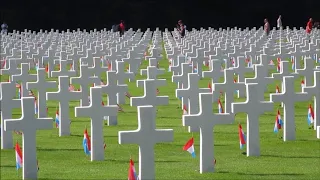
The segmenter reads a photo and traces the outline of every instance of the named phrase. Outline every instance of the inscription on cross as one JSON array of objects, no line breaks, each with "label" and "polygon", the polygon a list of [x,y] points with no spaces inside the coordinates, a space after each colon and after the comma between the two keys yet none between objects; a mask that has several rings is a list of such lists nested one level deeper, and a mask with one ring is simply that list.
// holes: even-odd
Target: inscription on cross
[{"label": "inscription on cross", "polygon": [[67,76],[59,76],[58,91],[56,92],[47,92],[46,96],[47,100],[51,100],[58,101],[59,103],[59,121],[60,119],[59,128],[59,136],[69,136],[70,134],[70,128],[69,109],[69,102],[72,100],[79,100],[81,97],[81,92],[75,91],[69,91],[69,77]]},{"label": "inscription on cross", "polygon": [[307,100],[311,95],[305,92],[300,93],[296,93],[294,90],[294,77],[290,76],[285,76],[287,77],[283,77],[283,89],[281,93],[274,93],[270,94],[270,101],[275,102],[281,102],[283,103],[284,113],[284,121],[283,140],[286,141],[294,140],[296,139],[295,124],[295,102],[302,102]]},{"label": "inscription on cross", "polygon": [[21,118],[17,119],[6,119],[4,123],[5,131],[11,131],[15,130],[23,132],[22,136],[23,156],[23,179],[37,179],[37,175],[38,167],[37,169],[36,150],[36,131],[43,129],[52,129],[52,118],[35,118],[34,113],[34,97],[22,97],[21,100],[22,114]]},{"label": "inscription on cross", "polygon": [[38,108],[38,116],[39,118],[43,118],[47,117],[46,95],[47,89],[48,89],[57,87],[56,86],[56,81],[46,81],[45,76],[46,74],[45,69],[41,68],[40,67],[37,71],[37,81],[35,82],[27,82],[27,89],[36,89],[37,91],[37,97],[38,104],[37,102]]},{"label": "inscription on cross", "polygon": [[75,117],[90,117],[91,119],[91,161],[103,161],[104,159],[103,135],[103,120],[104,116],[117,116],[117,106],[102,106],[101,104],[102,98],[102,94],[101,87],[91,87],[90,90],[90,102],[91,102],[89,106],[80,107],[76,107],[75,110]]},{"label": "inscription on cross", "polygon": [[221,124],[231,124],[234,120],[234,116],[230,114],[218,114],[212,113],[212,109],[213,109],[211,100],[213,95],[212,93],[201,93],[199,96],[200,108],[200,112],[196,114],[187,115],[183,115],[183,126],[200,127],[200,173],[209,172],[214,172],[214,168],[215,164],[213,163],[215,158],[214,157],[214,137],[213,130],[216,125]]},{"label": "inscription on cross", "polygon": [[245,102],[242,102],[232,103],[231,109],[232,113],[236,114],[241,112],[245,112],[247,115],[247,139],[248,137],[247,144],[247,156],[260,156],[260,145],[259,124],[259,117],[267,111],[272,111],[274,106],[272,102],[268,102],[259,100],[259,96],[263,95],[263,93],[259,93],[258,90],[258,86],[260,86],[256,83],[250,83],[246,84],[246,86],[247,92],[246,90],[247,95],[247,98]]},{"label": "inscription on cross", "polygon": [[149,105],[150,106],[140,106],[136,109],[138,109],[138,129],[133,131],[118,131],[118,138],[119,144],[139,144],[139,178],[143,180],[144,179],[155,179],[155,169],[154,160],[155,156],[154,149],[155,144],[161,142],[173,142],[173,129],[156,129],[156,111],[154,107]]}]

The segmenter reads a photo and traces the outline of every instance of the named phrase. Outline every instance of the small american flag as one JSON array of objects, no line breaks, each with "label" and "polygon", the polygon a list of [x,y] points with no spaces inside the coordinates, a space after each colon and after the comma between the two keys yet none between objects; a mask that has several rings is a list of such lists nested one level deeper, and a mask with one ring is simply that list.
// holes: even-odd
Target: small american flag
[{"label": "small american flag", "polygon": [[157,96],[158,95],[159,95],[160,92],[158,88],[156,91]]}]

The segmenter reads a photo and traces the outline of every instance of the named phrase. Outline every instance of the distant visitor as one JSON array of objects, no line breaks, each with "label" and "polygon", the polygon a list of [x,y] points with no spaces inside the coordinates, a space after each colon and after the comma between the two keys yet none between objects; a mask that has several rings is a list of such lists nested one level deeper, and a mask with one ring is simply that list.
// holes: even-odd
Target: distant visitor
[{"label": "distant visitor", "polygon": [[4,22],[1,26],[1,33],[7,33],[8,29],[8,25]]}]

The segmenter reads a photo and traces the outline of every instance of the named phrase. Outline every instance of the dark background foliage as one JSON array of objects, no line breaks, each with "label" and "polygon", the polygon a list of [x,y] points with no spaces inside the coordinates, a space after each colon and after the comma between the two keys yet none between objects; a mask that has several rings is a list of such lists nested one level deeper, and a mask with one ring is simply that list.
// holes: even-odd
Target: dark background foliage
[{"label": "dark background foliage", "polygon": [[259,27],[263,25],[263,19],[268,18],[272,26],[276,26],[276,19],[280,13],[283,17],[283,26],[304,27],[310,16],[316,20],[320,21],[320,0],[304,0],[300,1],[278,0],[261,1],[257,0],[248,0],[244,1],[238,0],[206,0],[208,1],[200,0],[157,0],[95,0],[85,1],[81,0],[77,1],[59,0],[50,1],[44,0],[26,0],[22,1],[16,0],[0,0],[1,22],[5,21],[9,25],[9,29],[13,29],[22,30],[27,29],[36,30],[43,29],[48,30],[52,28],[61,30],[81,28],[82,29],[98,29],[105,28],[110,29],[112,25],[118,23],[121,19],[125,20],[127,26],[135,29],[140,28],[143,30],[149,27],[154,30],[157,26],[161,29],[168,28],[173,28],[179,19],[183,19],[189,30],[190,28],[211,27],[215,28],[222,27],[232,27],[236,26],[241,28],[250,27]]}]

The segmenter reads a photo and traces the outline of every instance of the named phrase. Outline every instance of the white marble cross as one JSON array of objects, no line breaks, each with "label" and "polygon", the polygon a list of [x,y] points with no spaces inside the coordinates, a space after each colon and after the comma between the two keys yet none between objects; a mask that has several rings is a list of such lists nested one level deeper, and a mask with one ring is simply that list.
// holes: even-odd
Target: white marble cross
[{"label": "white marble cross", "polygon": [[252,72],[253,72],[253,68],[251,67],[246,67],[245,62],[245,57],[243,56],[239,56],[241,57],[237,57],[237,63],[236,67],[231,68],[235,71],[234,72],[238,75],[238,81],[236,82],[245,82],[245,73]]},{"label": "white marble cross", "polygon": [[212,70],[207,71],[203,71],[202,73],[202,77],[207,77],[211,78],[212,84],[214,83],[218,83],[220,79],[220,78],[224,76],[224,71],[225,70],[221,71],[222,65],[221,61],[217,60],[211,60],[209,61],[211,69]]},{"label": "white marble cross", "polygon": [[17,63],[15,59],[11,59],[7,60],[9,61],[9,67],[6,69],[0,69],[0,73],[1,75],[5,75],[5,74],[10,76],[15,75],[21,73],[21,70],[18,68]]},{"label": "white marble cross", "polygon": [[60,60],[60,70],[56,71],[51,71],[51,77],[55,77],[64,76],[73,77],[77,75],[77,72],[73,70],[69,70],[67,69],[68,65],[68,60]]},{"label": "white marble cross", "polygon": [[231,124],[234,120],[234,116],[230,114],[217,114],[212,112],[213,107],[212,106],[212,100],[213,93],[201,93],[199,96],[200,108],[200,112],[196,114],[187,115],[183,115],[183,126],[200,127],[200,173],[209,172],[214,172],[214,168],[215,164],[213,163],[215,158],[214,157],[214,138],[213,129],[215,125],[222,124]]},{"label": "white marble cross", "polygon": [[274,79],[271,77],[266,77],[266,76],[268,69],[264,66],[259,64],[255,64],[257,65],[254,65],[255,73],[255,77],[251,78],[245,78],[245,82],[246,84],[251,83],[257,83],[257,90],[259,95],[257,97],[260,101],[264,101],[264,92],[267,91],[268,84],[270,84],[274,82]]},{"label": "white marble cross", "polygon": [[270,96],[270,101],[275,102],[281,102],[283,103],[284,113],[283,122],[284,120],[283,140],[286,141],[294,140],[296,139],[296,135],[295,128],[296,130],[295,123],[295,102],[302,102],[308,100],[308,98],[312,96],[311,95],[307,93],[304,92],[300,93],[296,93],[294,89],[294,77],[290,76],[287,76],[283,77],[283,88],[281,93],[271,93]]},{"label": "white marble cross", "polygon": [[23,161],[22,159],[23,165],[23,179],[37,179],[37,174],[38,170],[37,166],[36,145],[36,131],[44,129],[52,129],[52,124],[53,118],[35,118],[34,113],[34,97],[22,97],[21,100],[22,113],[21,118],[17,119],[6,119],[4,123],[5,131],[11,131],[15,130],[23,132],[22,138],[23,154]]},{"label": "white marble cross", "polygon": [[[123,61],[116,61],[116,70],[117,68],[116,76],[118,85],[122,85],[126,84],[125,81],[127,78],[129,81],[129,82],[133,81],[135,78],[135,76],[133,72],[125,72],[124,63]],[[122,93],[118,93],[117,96],[117,103],[120,104],[125,104],[125,95]]]},{"label": "white marble cross", "polygon": [[12,149],[13,145],[13,139],[12,132],[10,131],[5,131],[4,124],[4,120],[13,118],[12,117],[12,110],[16,108],[20,108],[21,106],[21,100],[19,99],[14,99],[16,95],[15,87],[15,83],[11,81],[12,82],[1,82],[0,86],[1,88],[1,92],[2,96],[1,101],[2,106],[1,113],[1,149]]},{"label": "white marble cross", "polygon": [[21,88],[22,93],[21,97],[27,97],[29,96],[28,91],[26,87],[26,83],[32,81],[36,81],[37,76],[33,74],[30,74],[28,73],[29,69],[29,64],[27,63],[22,63],[21,66],[21,73],[18,75],[12,75],[12,81],[14,82],[21,81]]},{"label": "white marble cross", "polygon": [[[188,114],[194,115],[192,114],[198,114],[200,110],[199,109],[199,93],[210,93],[210,89],[208,88],[201,88],[201,90],[198,86],[200,78],[200,76],[196,73],[189,73],[188,76],[188,87],[185,87],[185,89],[176,89],[176,97],[180,97],[184,98],[188,100]],[[189,132],[199,132],[199,127],[195,126],[195,127],[188,126]]]},{"label": "white marble cross", "polygon": [[303,88],[303,92],[306,92],[312,96],[313,94],[314,98],[314,128],[316,131],[316,128],[320,126],[320,71],[314,71],[314,85],[312,86],[307,86]]},{"label": "white marble cross", "polygon": [[234,102],[234,94],[236,90],[242,91],[245,92],[245,85],[243,82],[237,83],[234,82],[233,73],[234,73],[233,69],[225,69],[224,74],[224,82],[222,83],[217,83],[213,84],[213,90],[216,91],[220,92],[221,91],[225,93],[225,112],[227,113],[231,113],[231,103]]},{"label": "white marble cross", "polygon": [[101,87],[91,87],[90,90],[90,105],[88,106],[80,107],[76,107],[75,110],[75,117],[90,117],[91,119],[91,161],[102,161],[104,160],[103,133],[103,118],[106,116],[117,116],[117,112],[118,108],[116,105],[110,106],[102,106],[101,104],[102,98],[102,94]]},{"label": "white marble cross", "polygon": [[[117,84],[117,80],[116,73],[115,71],[108,71],[107,74],[107,81],[106,85],[99,86],[102,88],[102,92],[108,94],[107,101],[107,105],[117,105],[117,95],[118,93],[125,94],[125,91],[126,93],[128,89],[127,85],[123,85]],[[117,117],[118,116],[108,116],[107,120],[109,126],[118,124]]]},{"label": "white marble cross", "polygon": [[46,81],[46,72],[44,68],[39,68],[37,71],[37,81],[35,82],[27,82],[27,89],[36,89],[38,96],[37,94],[38,116],[39,118],[43,118],[47,117],[46,95],[47,90],[51,88],[55,88],[56,86],[56,81]]},{"label": "white marble cross", "polygon": [[154,155],[155,157],[154,148],[156,143],[163,142],[173,142],[173,133],[174,133],[172,129],[156,129],[156,111],[155,107],[151,106],[140,106],[136,109],[138,109],[138,129],[133,131],[118,131],[118,138],[119,144],[139,144],[139,179],[144,180],[151,179],[155,179],[155,167],[154,160],[155,162]]},{"label": "white marble cross", "polygon": [[[192,71],[192,67],[190,67],[188,63],[182,63],[181,66],[181,74],[179,75],[173,75],[172,78],[172,82],[174,82],[178,84],[178,88],[182,89],[184,87],[188,87],[188,73],[191,73]],[[183,106],[187,104],[188,103],[188,99],[182,98],[182,104],[181,108],[183,109]]]},{"label": "white marble cross", "polygon": [[260,156],[260,144],[259,123],[259,117],[266,112],[271,111],[272,111],[274,106],[273,102],[268,102],[259,100],[262,98],[257,97],[262,94],[260,93],[259,95],[258,89],[259,85],[256,83],[251,83],[253,84],[248,83],[247,85],[246,83],[247,95],[247,101],[243,102],[232,103],[232,113],[236,114],[242,112],[246,113],[247,115],[247,156]]},{"label": "white marble cross", "polygon": [[167,96],[157,96],[156,92],[156,88],[157,82],[156,80],[151,79],[149,80],[143,80],[144,82],[144,95],[140,97],[131,97],[130,100],[130,105],[133,106],[146,106],[151,105],[155,107],[159,105],[167,105],[169,100],[169,97]]},{"label": "white marble cross", "polygon": [[88,106],[89,104],[88,96],[89,92],[88,86],[93,83],[96,84],[100,83],[100,79],[97,78],[99,77],[91,76],[91,69],[90,71],[87,65],[80,65],[80,76],[78,77],[72,77],[70,78],[71,84],[76,84],[80,85],[81,91],[81,97],[80,102],[81,106]]},{"label": "white marble cross", "polygon": [[312,86],[313,80],[312,82],[313,77],[314,67],[315,66],[314,61],[312,58],[308,57],[304,58],[304,68],[300,69],[296,69],[295,72],[299,74],[300,76],[304,76],[304,80],[305,86]]},{"label": "white marble cross", "polygon": [[97,76],[100,80],[101,78],[101,73],[108,71],[108,67],[106,65],[106,67],[102,65],[101,64],[101,59],[97,57],[94,57],[93,60],[93,67],[89,67],[90,70],[93,70],[95,76]]},{"label": "white marble cross", "polygon": [[[161,86],[165,86],[166,84],[166,79],[157,79],[157,76],[164,73],[164,71],[154,66],[148,66],[147,69],[141,69],[141,74],[147,74],[147,79],[154,80],[156,81],[156,85],[157,87]],[[137,87],[143,87],[144,85],[144,80],[137,80]],[[146,73],[143,73],[144,72]]]},{"label": "white marble cross", "polygon": [[81,92],[75,91],[69,91],[69,77],[65,76],[59,76],[58,91],[56,92],[47,92],[46,96],[47,100],[59,101],[59,136],[69,136],[70,134],[70,127],[69,110],[69,106],[70,108],[69,102],[72,100],[79,100],[81,97]]}]

